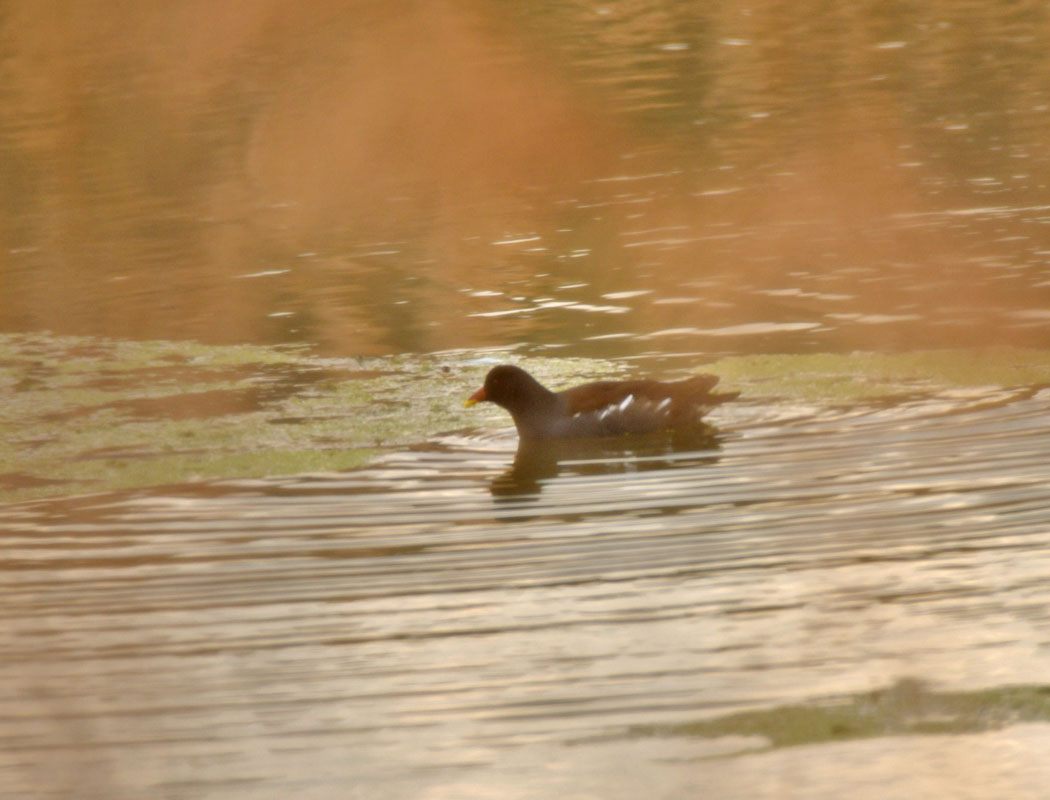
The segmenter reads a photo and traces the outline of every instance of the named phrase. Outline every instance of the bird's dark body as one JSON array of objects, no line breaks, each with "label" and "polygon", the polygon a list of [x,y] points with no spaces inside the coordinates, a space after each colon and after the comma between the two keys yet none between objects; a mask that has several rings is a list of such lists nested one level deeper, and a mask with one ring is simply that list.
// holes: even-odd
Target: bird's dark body
[{"label": "bird's dark body", "polygon": [[521,368],[503,364],[492,369],[486,378],[484,387],[469,402],[489,401],[501,406],[511,414],[520,438],[530,440],[612,436],[678,429],[698,424],[703,414],[713,406],[736,397],[738,393],[713,393],[719,378],[713,375],[699,375],[684,380],[668,382],[641,379],[620,381],[612,380],[593,382],[558,392],[548,390]]}]

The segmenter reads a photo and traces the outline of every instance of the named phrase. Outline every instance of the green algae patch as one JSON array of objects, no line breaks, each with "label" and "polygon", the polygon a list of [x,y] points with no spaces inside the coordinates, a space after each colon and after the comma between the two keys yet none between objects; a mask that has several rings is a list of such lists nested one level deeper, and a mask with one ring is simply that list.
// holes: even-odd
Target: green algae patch
[{"label": "green algae patch", "polygon": [[741,737],[763,741],[763,750],[850,740],[890,736],[981,733],[1021,723],[1050,723],[1050,685],[1012,686],[968,692],[936,692],[920,681],[903,680],[885,689],[853,696],[842,701],[823,704],[785,706],[727,715],[699,721],[661,726],[640,726],[629,731],[629,736],[679,736],[708,738]]},{"label": "green algae patch", "polygon": [[[0,501],[150,486],[190,480],[273,476],[346,469],[364,464],[379,451],[432,440],[444,434],[466,431],[489,435],[510,428],[509,415],[489,403],[465,410],[462,402],[480,386],[489,367],[504,360],[519,363],[552,389],[561,389],[581,382],[647,371],[638,364],[579,358],[522,357],[501,351],[443,353],[382,358],[320,358],[300,348],[254,346],[208,346],[193,342],[117,341],[43,334],[0,334]],[[668,379],[706,370],[721,375],[724,389],[742,391],[742,401],[804,400],[828,406],[966,391],[977,397],[994,395],[991,389],[1050,384],[1050,352],[1001,348],[983,351],[928,351],[900,354],[755,355],[724,358],[714,363],[664,374]]]},{"label": "green algae patch", "polygon": [[[498,355],[454,352],[422,356],[361,359],[320,358],[300,349],[256,346],[217,347],[191,342],[116,341],[42,334],[0,335],[0,502],[201,480],[273,476],[348,469],[365,464],[379,451],[430,440],[442,434],[469,429],[496,430],[509,427],[509,417],[494,406],[466,410],[462,401],[479,386]],[[543,381],[560,386],[624,371],[606,362],[577,359],[536,359],[527,364]]]},{"label": "green algae patch", "polygon": [[140,487],[193,480],[282,475],[345,469],[365,464],[379,449],[424,440],[439,431],[463,426],[460,390],[437,359],[320,359],[299,351],[255,346],[211,347],[191,342],[135,342],[20,334],[0,338],[0,501]]},{"label": "green algae patch", "polygon": [[749,397],[775,397],[822,403],[845,403],[958,390],[995,389],[1050,385],[1050,351],[999,347],[976,350],[931,350],[902,353],[875,353],[871,352],[737,356],[724,358],[705,366],[705,370],[721,375],[724,387],[742,390]]}]

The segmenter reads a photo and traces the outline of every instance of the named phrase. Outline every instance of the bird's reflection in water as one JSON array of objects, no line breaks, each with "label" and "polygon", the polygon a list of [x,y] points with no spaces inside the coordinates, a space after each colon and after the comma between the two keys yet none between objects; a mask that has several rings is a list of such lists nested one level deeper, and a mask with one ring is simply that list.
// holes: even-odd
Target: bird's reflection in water
[{"label": "bird's reflection in water", "polygon": [[596,475],[648,471],[716,462],[719,458],[722,436],[716,428],[703,423],[689,429],[634,436],[594,439],[521,440],[511,466],[491,482],[490,491],[496,500],[518,500],[539,497],[545,483],[561,474],[582,475]]}]

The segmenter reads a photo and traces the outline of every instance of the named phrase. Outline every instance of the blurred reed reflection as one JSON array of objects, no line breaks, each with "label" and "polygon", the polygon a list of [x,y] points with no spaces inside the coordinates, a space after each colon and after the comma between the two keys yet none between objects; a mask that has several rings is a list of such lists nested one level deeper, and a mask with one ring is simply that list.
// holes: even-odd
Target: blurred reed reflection
[{"label": "blurred reed reflection", "polygon": [[[814,350],[1003,342],[1041,346],[1049,338],[1050,232],[1045,196],[1050,177],[1049,23],[1034,5],[937,3],[858,6],[637,3],[440,3],[393,7],[371,0],[313,2],[307,10],[286,0],[250,0],[231,12],[200,1],[129,8],[116,25],[108,3],[16,2],[0,15],[1,89],[0,328],[142,338],[194,338],[210,342],[304,342],[331,353],[378,354],[528,343],[594,352]],[[775,327],[771,338],[743,327],[755,323]]]}]

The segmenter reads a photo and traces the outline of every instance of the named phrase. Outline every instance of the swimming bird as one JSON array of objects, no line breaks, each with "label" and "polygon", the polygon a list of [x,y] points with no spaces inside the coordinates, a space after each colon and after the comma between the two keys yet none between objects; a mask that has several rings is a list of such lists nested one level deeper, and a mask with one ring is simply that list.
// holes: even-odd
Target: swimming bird
[{"label": "swimming bird", "polygon": [[712,407],[738,396],[738,392],[714,393],[712,389],[720,379],[716,375],[704,374],[673,382],[645,379],[596,381],[557,392],[549,390],[522,368],[512,365],[499,365],[489,371],[481,388],[465,401],[466,408],[481,402],[493,402],[511,414],[521,440],[532,440],[612,436],[686,428],[698,424],[702,415]]}]

